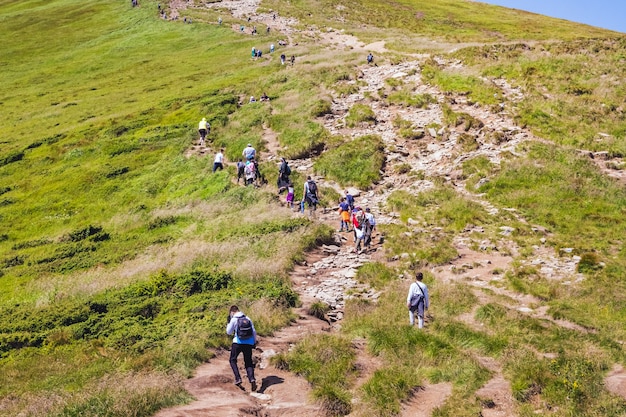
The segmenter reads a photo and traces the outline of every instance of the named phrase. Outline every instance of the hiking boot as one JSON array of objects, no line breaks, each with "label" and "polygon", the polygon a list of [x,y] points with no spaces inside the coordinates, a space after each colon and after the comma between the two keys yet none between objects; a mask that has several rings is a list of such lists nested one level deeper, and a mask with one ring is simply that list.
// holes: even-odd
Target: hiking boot
[{"label": "hiking boot", "polygon": [[241,389],[244,389],[242,385],[242,381],[240,380],[241,381],[237,381],[233,384],[236,386]]},{"label": "hiking boot", "polygon": [[252,381],[251,384],[251,391],[255,392],[257,389],[257,385],[256,381]]}]

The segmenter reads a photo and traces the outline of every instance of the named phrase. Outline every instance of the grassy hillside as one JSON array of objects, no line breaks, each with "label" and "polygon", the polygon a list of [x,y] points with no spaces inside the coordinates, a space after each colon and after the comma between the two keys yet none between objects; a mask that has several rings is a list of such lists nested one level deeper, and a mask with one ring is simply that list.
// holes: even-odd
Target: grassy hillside
[{"label": "grassy hillside", "polygon": [[[214,149],[224,147],[228,161],[234,161],[248,141],[264,151],[263,128],[272,128],[287,158],[316,157],[315,170],[341,184],[370,188],[384,165],[381,138],[371,135],[363,147],[325,131],[318,118],[330,110],[329,91],[350,88],[344,81],[357,79],[356,54],[327,52],[316,40],[295,32],[298,66],[281,66],[275,55],[251,61],[250,48],[270,42],[214,24],[219,13],[202,7],[181,12],[194,18],[194,24],[158,19],[157,2],[145,1],[136,9],[125,1],[103,2],[1,0],[0,37],[4,52],[0,60],[0,363],[0,415],[57,416],[148,416],[163,407],[189,400],[181,380],[210,355],[207,348],[229,345],[223,333],[224,312],[231,303],[242,304],[264,336],[287,324],[298,300],[288,281],[289,270],[308,248],[331,239],[331,229],[278,207],[271,189],[242,188],[233,183],[234,167],[211,175],[211,158],[185,157],[201,117],[209,119]],[[444,186],[425,194],[391,196],[388,209],[400,212],[405,224],[388,227],[386,248],[390,257],[407,251],[417,255],[394,270],[379,264],[362,269],[361,278],[386,291],[378,305],[348,305],[344,337],[363,336],[384,365],[363,388],[378,415],[392,415],[421,378],[454,383],[454,396],[438,412],[440,416],[470,415],[478,408],[472,394],[490,375],[470,353],[501,358],[523,415],[532,415],[531,392],[540,383],[547,401],[560,407],[559,415],[623,415],[625,404],[602,390],[601,377],[611,363],[624,363],[626,272],[626,194],[623,186],[609,180],[574,150],[578,147],[622,157],[626,154],[625,38],[613,32],[464,0],[380,2],[267,2],[259,8],[298,18],[300,27],[344,29],[366,43],[385,39],[389,52],[379,59],[400,62],[406,53],[459,49],[447,57],[462,60],[466,67],[452,73],[431,59],[423,65],[423,77],[443,91],[462,94],[481,105],[494,106],[491,79],[501,77],[524,90],[524,101],[506,103],[506,111],[547,141],[522,149],[499,167],[481,160],[467,161],[463,173],[474,183],[489,178],[480,190],[494,205],[517,208],[529,222],[549,227],[554,248],[573,247],[586,261],[580,269],[588,279],[575,288],[565,290],[524,266],[506,273],[505,287],[543,297],[553,317],[567,319],[591,330],[585,337],[529,319],[496,303],[483,306],[476,314],[487,324],[485,333],[469,329],[455,318],[471,310],[473,301],[462,286],[449,288],[428,279],[442,312],[430,335],[392,332],[385,327],[389,320],[403,320],[399,308],[404,291],[394,279],[402,268],[443,265],[456,254],[449,242],[468,224],[479,224],[496,233],[481,208],[457,197]],[[407,218],[443,225],[438,243],[416,236],[407,239]],[[533,350],[558,352],[568,378],[577,377],[586,390],[559,381],[555,363],[545,360],[532,363]],[[522,250],[531,248],[530,225],[516,224],[512,214],[509,219],[520,231],[515,237]],[[245,98],[265,91],[272,97],[271,106],[240,106]],[[345,156],[372,162],[336,167]],[[271,182],[277,177],[273,162],[262,165]],[[321,342],[338,351],[343,344],[330,337]],[[296,352],[319,349],[315,343],[306,342]],[[366,121],[352,109],[354,124]],[[391,378],[398,390],[383,389]],[[405,355],[420,347],[420,356]],[[350,383],[330,378],[344,388]]]}]

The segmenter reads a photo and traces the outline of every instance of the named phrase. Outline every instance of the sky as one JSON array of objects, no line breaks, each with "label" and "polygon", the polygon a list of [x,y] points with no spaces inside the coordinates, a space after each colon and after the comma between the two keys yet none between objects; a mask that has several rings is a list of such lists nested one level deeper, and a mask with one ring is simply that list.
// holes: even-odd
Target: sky
[{"label": "sky", "polygon": [[482,2],[541,14],[587,24],[598,27],[626,33],[626,0],[478,0]]}]

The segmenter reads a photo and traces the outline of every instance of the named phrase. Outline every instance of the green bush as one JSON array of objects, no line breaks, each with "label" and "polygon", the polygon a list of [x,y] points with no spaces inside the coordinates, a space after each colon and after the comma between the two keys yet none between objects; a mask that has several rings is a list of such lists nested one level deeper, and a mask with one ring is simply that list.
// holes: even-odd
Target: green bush
[{"label": "green bush", "polygon": [[376,123],[375,113],[370,106],[363,104],[357,103],[351,107],[345,120],[348,127],[354,127],[361,123],[372,124]]},{"label": "green bush", "polygon": [[307,313],[312,316],[322,320],[327,320],[326,313],[330,310],[330,306],[326,303],[319,301],[321,302],[316,302],[312,304],[311,305],[308,309]]},{"label": "green bush", "polygon": [[321,175],[327,176],[339,182],[342,186],[353,185],[366,189],[371,187],[381,176],[380,172],[382,168],[385,159],[384,154],[384,145],[380,137],[372,135],[367,135],[352,140],[324,153],[314,164],[314,170]]},{"label": "green bush", "polygon": [[320,100],[315,101],[311,110],[311,115],[314,117],[321,117],[327,114],[332,114],[331,106],[331,102],[328,100],[322,99],[318,99]]}]

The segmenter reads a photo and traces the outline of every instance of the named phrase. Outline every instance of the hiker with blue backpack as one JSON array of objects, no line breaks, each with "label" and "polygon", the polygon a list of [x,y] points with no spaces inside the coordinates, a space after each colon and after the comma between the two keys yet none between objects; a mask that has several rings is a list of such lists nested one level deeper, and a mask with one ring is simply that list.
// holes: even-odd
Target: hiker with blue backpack
[{"label": "hiker with blue backpack", "polygon": [[252,320],[245,316],[235,304],[230,309],[226,331],[228,335],[234,335],[229,360],[235,379],[235,385],[242,389],[242,381],[237,362],[239,354],[243,353],[245,369],[252,391],[256,391],[257,387],[254,371],[254,365],[252,359],[252,350],[256,344],[257,340],[257,335]]},{"label": "hiker with blue backpack", "polygon": [[423,278],[422,272],[417,272],[415,278],[415,282],[411,284],[407,297],[407,307],[409,310],[410,325],[413,326],[415,313],[417,313],[418,319],[418,328],[423,328],[424,322],[424,311],[429,309],[429,298],[427,285],[422,282]]}]

